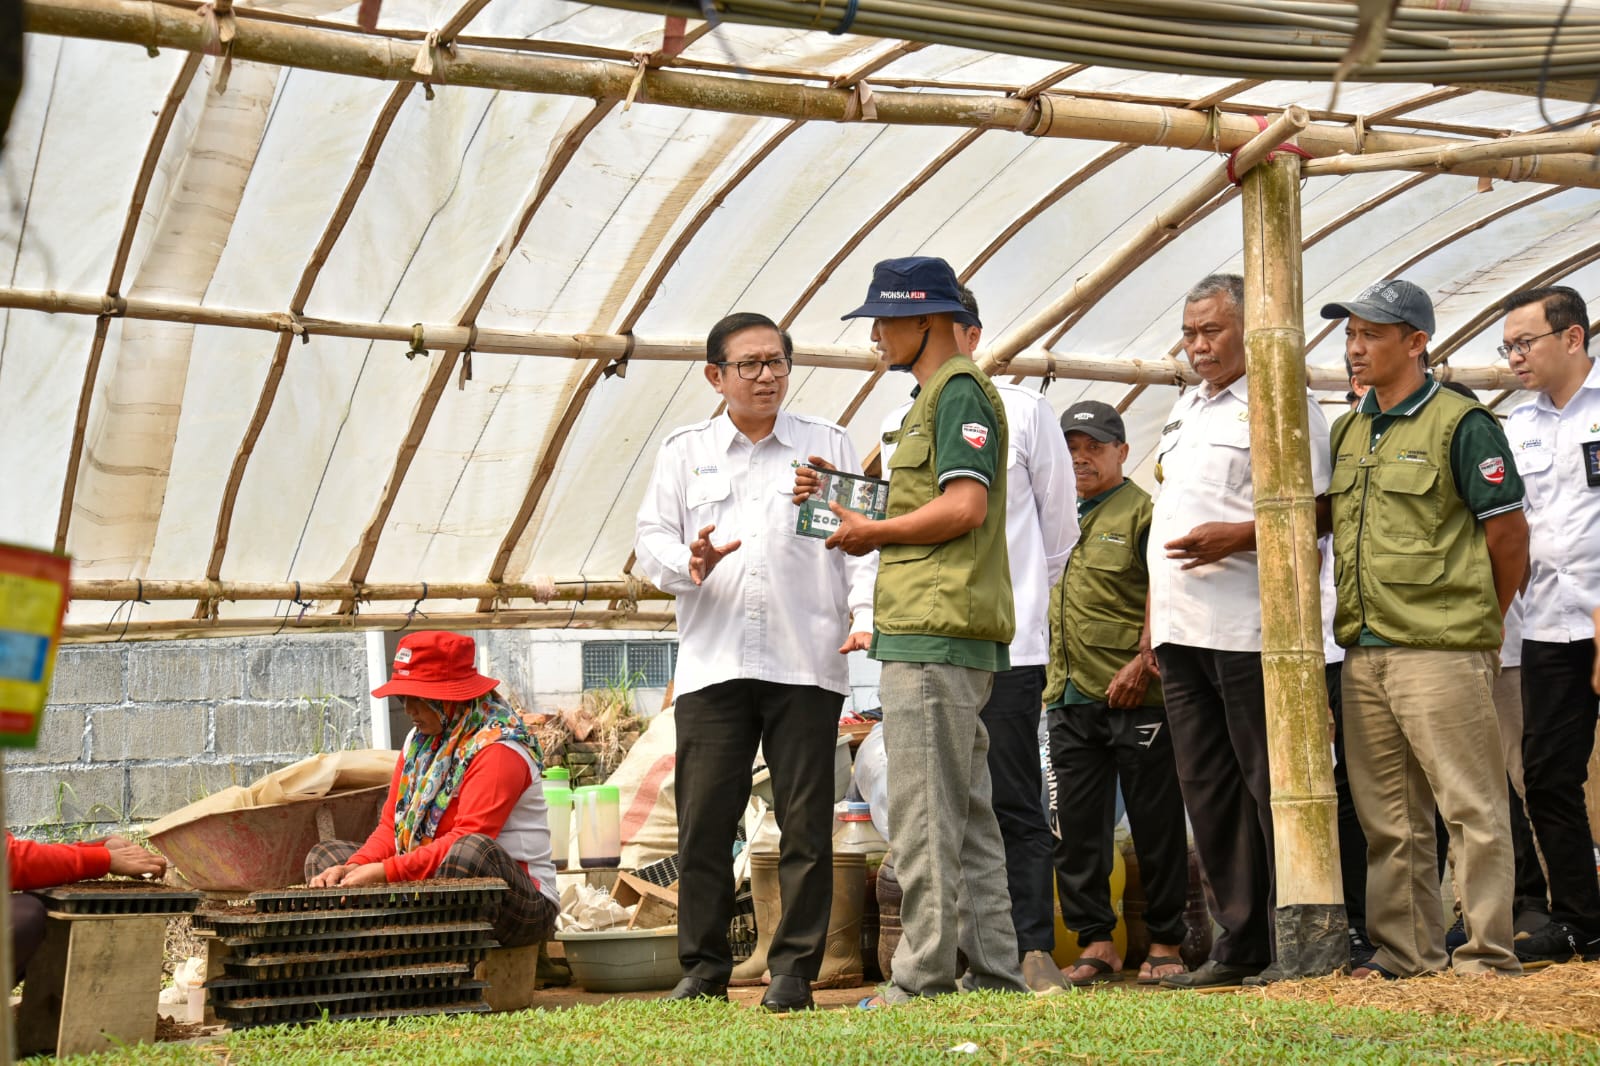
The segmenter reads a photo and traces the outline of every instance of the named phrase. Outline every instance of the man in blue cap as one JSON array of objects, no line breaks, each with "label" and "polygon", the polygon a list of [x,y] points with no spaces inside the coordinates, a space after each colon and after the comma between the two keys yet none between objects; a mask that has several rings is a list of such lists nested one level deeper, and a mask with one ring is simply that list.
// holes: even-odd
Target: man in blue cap
[{"label": "man in blue cap", "polygon": [[880,686],[889,769],[890,841],[902,890],[902,936],[881,1001],[889,1004],[958,990],[958,946],[970,962],[966,987],[1026,992],[1019,968],[1003,846],[992,804],[987,733],[979,718],[997,672],[1007,671],[1015,627],[1006,537],[1006,462],[1008,438],[1002,400],[992,383],[957,347],[954,326],[964,311],[955,274],[943,258],[911,257],[877,263],[866,302],[844,318],[873,318],[872,336],[889,368],[915,377],[914,403],[898,429],[885,434],[890,482],[888,516],[880,522],[833,505],[842,525],[826,544],[856,555],[879,551],[871,656],[883,663]]}]

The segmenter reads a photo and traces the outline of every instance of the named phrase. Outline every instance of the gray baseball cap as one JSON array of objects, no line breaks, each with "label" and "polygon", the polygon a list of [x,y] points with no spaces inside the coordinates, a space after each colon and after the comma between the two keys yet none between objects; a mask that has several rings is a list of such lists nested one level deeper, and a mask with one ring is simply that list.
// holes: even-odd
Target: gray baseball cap
[{"label": "gray baseball cap", "polygon": [[1109,405],[1098,401],[1081,401],[1070,406],[1061,416],[1062,433],[1081,432],[1101,442],[1122,444],[1127,443],[1124,422],[1116,410]]},{"label": "gray baseball cap", "polygon": [[1325,304],[1320,311],[1322,318],[1333,320],[1354,316],[1376,323],[1404,323],[1433,337],[1436,325],[1432,301],[1426,292],[1418,286],[1407,281],[1395,279],[1376,282],[1365,289],[1354,300]]}]

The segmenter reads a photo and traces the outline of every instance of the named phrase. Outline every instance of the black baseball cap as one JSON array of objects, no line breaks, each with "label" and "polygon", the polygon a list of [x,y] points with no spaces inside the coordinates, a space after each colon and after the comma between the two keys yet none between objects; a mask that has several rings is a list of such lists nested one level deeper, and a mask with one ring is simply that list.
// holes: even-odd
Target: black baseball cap
[{"label": "black baseball cap", "polygon": [[1397,279],[1376,282],[1361,292],[1354,300],[1325,304],[1320,311],[1324,319],[1335,320],[1353,316],[1377,323],[1404,323],[1433,337],[1436,325],[1432,300],[1425,291],[1413,283]]},{"label": "black baseball cap", "polygon": [[1073,404],[1061,416],[1061,426],[1064,433],[1081,432],[1101,442],[1123,444],[1127,442],[1123,419],[1113,407],[1103,402],[1088,400]]},{"label": "black baseball cap", "polygon": [[961,304],[958,278],[947,261],[940,257],[914,256],[880,261],[875,266],[866,301],[858,308],[844,315],[841,319],[909,317],[926,314],[950,314],[960,324],[981,327],[981,322]]}]

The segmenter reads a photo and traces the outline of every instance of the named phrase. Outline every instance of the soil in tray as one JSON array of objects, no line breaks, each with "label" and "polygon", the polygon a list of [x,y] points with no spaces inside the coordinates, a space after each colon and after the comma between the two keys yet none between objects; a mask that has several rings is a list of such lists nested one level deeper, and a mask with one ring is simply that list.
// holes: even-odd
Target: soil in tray
[{"label": "soil in tray", "polygon": [[42,894],[81,895],[121,892],[132,892],[155,896],[192,897],[198,895],[194,891],[174,887],[158,880],[120,879],[107,878],[99,880],[83,881],[37,890]]}]

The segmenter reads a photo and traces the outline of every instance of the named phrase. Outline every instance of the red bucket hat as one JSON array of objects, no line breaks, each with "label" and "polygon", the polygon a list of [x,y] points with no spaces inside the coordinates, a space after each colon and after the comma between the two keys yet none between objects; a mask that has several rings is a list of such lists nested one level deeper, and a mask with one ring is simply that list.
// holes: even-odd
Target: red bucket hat
[{"label": "red bucket hat", "polygon": [[472,638],[456,633],[440,631],[423,631],[406,635],[400,642],[392,665],[390,681],[371,692],[374,697],[409,696],[455,701],[473,700],[489,692],[499,684],[498,680],[478,674],[475,663],[475,643]]}]

